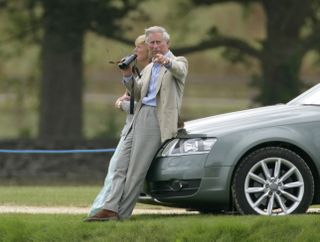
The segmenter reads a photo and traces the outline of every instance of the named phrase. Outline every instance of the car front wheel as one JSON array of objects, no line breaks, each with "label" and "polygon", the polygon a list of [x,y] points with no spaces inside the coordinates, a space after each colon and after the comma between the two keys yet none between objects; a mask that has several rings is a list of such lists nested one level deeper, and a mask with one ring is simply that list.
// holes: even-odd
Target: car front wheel
[{"label": "car front wheel", "polygon": [[283,215],[295,213],[305,213],[313,199],[314,187],[314,183],[311,171],[303,159],[295,153],[287,149],[278,147],[267,147],[255,151],[245,157],[237,168],[234,177],[232,187],[232,193],[235,205],[239,212],[243,214],[278,215]]}]

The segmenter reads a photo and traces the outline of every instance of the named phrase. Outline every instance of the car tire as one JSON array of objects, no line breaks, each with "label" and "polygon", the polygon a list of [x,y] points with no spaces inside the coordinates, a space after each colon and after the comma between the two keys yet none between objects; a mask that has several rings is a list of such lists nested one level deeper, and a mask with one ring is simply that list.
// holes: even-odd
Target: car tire
[{"label": "car tire", "polygon": [[312,173],[304,160],[294,152],[285,148],[277,147],[267,147],[256,150],[244,157],[239,165],[236,169],[232,184],[232,194],[235,206],[241,214],[279,215],[283,215],[297,213],[305,213],[312,201],[314,192],[314,183]]}]

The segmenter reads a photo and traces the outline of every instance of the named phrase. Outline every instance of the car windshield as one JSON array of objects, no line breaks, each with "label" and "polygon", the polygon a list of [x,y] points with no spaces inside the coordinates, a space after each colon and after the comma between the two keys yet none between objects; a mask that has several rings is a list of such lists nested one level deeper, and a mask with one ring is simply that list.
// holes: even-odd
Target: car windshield
[{"label": "car windshield", "polygon": [[320,84],[317,84],[317,85],[306,91],[294,99],[289,102],[288,101],[288,105],[313,105],[320,106]]}]

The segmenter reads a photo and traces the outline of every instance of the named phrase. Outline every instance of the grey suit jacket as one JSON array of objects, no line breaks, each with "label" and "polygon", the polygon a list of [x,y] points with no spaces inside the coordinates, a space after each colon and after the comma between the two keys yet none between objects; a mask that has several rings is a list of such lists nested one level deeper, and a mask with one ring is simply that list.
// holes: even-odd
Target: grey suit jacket
[{"label": "grey suit jacket", "polygon": [[[161,141],[163,142],[168,139],[175,137],[177,133],[178,116],[180,112],[185,82],[188,71],[188,63],[185,57],[177,57],[170,55],[171,67],[167,69],[165,66],[161,66],[159,75],[157,81],[157,94],[156,98],[157,106],[157,115],[159,123],[161,136]],[[129,92],[132,85],[132,81],[134,81],[134,92],[137,103],[134,118],[139,111],[142,105],[142,99],[147,95],[149,83],[151,76],[151,71],[153,63],[151,63],[144,68],[141,79],[133,78],[125,84]]]}]

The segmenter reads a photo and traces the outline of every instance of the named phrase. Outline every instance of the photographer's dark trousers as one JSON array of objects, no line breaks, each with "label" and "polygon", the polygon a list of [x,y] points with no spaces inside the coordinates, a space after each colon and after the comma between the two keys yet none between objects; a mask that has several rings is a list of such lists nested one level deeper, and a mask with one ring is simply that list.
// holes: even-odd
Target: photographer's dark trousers
[{"label": "photographer's dark trousers", "polygon": [[115,168],[115,173],[113,177],[111,192],[105,203],[104,208],[118,213],[121,219],[125,219],[130,217],[142,189],[147,172],[154,157],[161,144],[160,129],[157,117],[156,107],[143,105],[136,116],[131,129],[124,140],[120,152],[118,162]]}]

